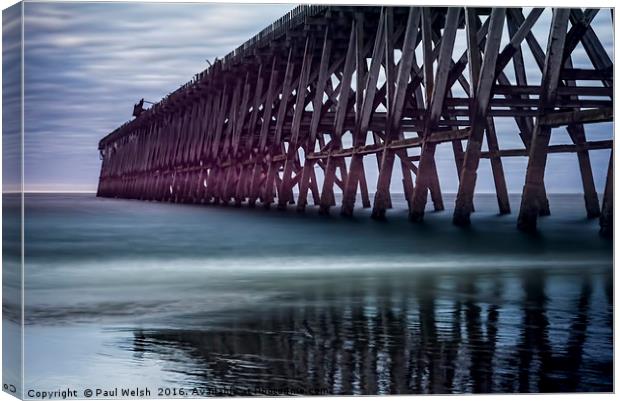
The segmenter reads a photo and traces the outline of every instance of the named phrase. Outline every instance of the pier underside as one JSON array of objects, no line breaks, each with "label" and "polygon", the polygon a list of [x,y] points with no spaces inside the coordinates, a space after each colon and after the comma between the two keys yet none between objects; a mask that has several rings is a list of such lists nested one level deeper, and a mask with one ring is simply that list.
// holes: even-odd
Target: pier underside
[{"label": "pier underside", "polygon": [[[311,199],[323,214],[338,206],[341,214],[352,215],[357,202],[372,210],[372,217],[382,219],[391,205],[390,188],[395,169],[399,169],[411,221],[422,221],[429,196],[435,211],[444,207],[435,155],[438,146],[450,146],[459,182],[452,222],[458,225],[470,224],[479,163],[489,161],[500,214],[508,214],[516,206],[510,204],[502,160],[507,157],[528,158],[517,226],[523,231],[536,231],[538,216],[550,214],[545,187],[545,170],[549,153],[576,153],[587,218],[600,218],[601,233],[611,237],[613,226],[613,118],[613,54],[603,45],[591,23],[596,17],[611,10],[591,9],[450,8],[331,6],[299,6],[148,110],[136,109],[136,118],[103,138],[98,146],[103,160],[97,196],[191,203],[225,203],[285,207],[292,203],[302,212]],[[590,152],[606,149],[610,156],[602,200],[596,191]],[[607,131],[606,139],[590,140],[588,128]],[[511,136],[519,146],[500,149],[504,136]],[[568,138],[566,144],[551,141],[557,135]],[[372,197],[368,188],[371,177],[376,188]]]}]

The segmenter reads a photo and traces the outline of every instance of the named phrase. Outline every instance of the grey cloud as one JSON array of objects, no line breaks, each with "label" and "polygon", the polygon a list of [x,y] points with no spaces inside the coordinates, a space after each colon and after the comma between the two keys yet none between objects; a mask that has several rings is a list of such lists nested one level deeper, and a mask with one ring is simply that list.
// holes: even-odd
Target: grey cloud
[{"label": "grey cloud", "polygon": [[206,67],[205,59],[223,56],[292,8],[292,5],[242,5],[127,3],[27,3],[25,10],[25,80],[26,128],[25,145],[27,186],[37,190],[65,188],[95,190],[100,165],[97,149],[98,139],[130,118],[132,104],[142,97],[157,101]]}]

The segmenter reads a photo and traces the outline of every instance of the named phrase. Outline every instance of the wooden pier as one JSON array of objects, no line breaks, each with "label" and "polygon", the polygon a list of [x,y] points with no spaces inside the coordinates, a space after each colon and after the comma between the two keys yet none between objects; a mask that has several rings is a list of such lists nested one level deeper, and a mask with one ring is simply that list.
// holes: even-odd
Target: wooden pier
[{"label": "wooden pier", "polygon": [[[480,159],[490,160],[500,214],[512,212],[501,159],[508,157],[528,157],[518,221],[519,230],[536,231],[538,216],[550,214],[544,181],[547,156],[551,153],[577,153],[587,218],[600,218],[601,233],[610,237],[613,227],[613,163],[610,157],[602,205],[596,192],[589,152],[614,146],[611,127],[608,140],[586,140],[586,125],[613,121],[613,61],[590,24],[597,15],[611,10],[554,8],[542,19],[544,9],[423,7],[299,6],[146,111],[140,102],[134,109],[134,118],[99,141],[102,166],[97,196],[189,203],[226,203],[286,207],[290,203],[303,212],[310,196],[322,214],[336,206],[336,191],[342,192],[340,213],[352,216],[357,200],[365,208],[372,207],[372,218],[382,219],[391,206],[390,185],[395,167],[402,169],[402,184],[412,222],[422,221],[429,193],[435,211],[444,209],[435,156],[437,145],[451,146],[459,179],[453,222],[458,225],[469,225]],[[374,199],[369,192],[364,157],[375,162],[378,175]],[[517,134],[522,147],[500,150],[498,137]],[[553,128],[566,130],[571,143],[550,146]],[[516,128],[510,132],[496,130],[497,118],[510,119]],[[572,64],[578,52],[585,53],[590,68],[577,68]],[[545,31],[546,38],[537,37],[534,32]]]}]

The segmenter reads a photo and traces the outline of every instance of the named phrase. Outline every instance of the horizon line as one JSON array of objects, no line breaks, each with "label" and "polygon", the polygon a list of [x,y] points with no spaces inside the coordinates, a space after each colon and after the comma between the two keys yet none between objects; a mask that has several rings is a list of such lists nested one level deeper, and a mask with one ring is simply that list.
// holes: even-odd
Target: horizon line
[{"label": "horizon line", "polygon": [[[96,190],[92,191],[82,191],[60,190],[27,190],[23,191],[2,191],[2,194],[18,194],[22,193],[27,194],[95,194],[98,192]],[[559,195],[579,195],[583,192],[547,192],[548,194]],[[495,192],[475,192],[474,195],[495,195]],[[522,192],[509,192],[508,195],[522,195]],[[444,192],[444,194],[455,195],[459,192]],[[404,195],[404,192],[393,192],[393,194],[400,195]],[[603,192],[597,192],[600,196]],[[374,191],[373,193],[368,193],[375,195]],[[124,199],[123,197],[118,199]]]}]

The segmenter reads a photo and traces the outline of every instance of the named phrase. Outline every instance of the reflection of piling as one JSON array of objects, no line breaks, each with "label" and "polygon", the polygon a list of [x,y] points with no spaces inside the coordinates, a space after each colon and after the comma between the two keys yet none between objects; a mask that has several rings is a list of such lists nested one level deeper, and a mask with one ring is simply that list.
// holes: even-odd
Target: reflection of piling
[{"label": "reflection of piling", "polygon": [[568,376],[566,382],[566,388],[570,391],[576,391],[579,383],[578,373],[581,367],[583,358],[583,347],[586,340],[587,327],[589,319],[588,310],[592,293],[592,287],[590,278],[584,275],[580,296],[577,305],[577,314],[573,320],[569,329],[569,338],[567,343],[566,360]]},{"label": "reflection of piling", "polygon": [[492,378],[493,374],[492,361],[495,351],[496,329],[495,325],[497,321],[497,306],[493,305],[489,308],[489,312],[487,318],[487,331],[486,340],[483,334],[482,330],[481,307],[474,301],[477,299],[478,291],[476,287],[476,275],[471,275],[466,278],[465,290],[466,298],[464,304],[466,320],[466,329],[471,363],[470,366],[470,376],[473,378],[473,393],[488,393],[492,391]]},{"label": "reflection of piling", "polygon": [[[523,276],[524,296],[520,312],[524,316],[520,322],[512,320],[513,311],[503,317],[508,325],[499,328],[506,331],[516,323],[517,351],[497,345],[503,338],[498,332],[501,311],[506,309],[502,299],[504,284],[499,280],[492,282],[494,289],[475,285],[483,280],[479,275],[455,277],[448,304],[438,281],[430,277],[416,276],[416,283],[401,289],[386,289],[393,297],[381,298],[348,296],[335,298],[330,294],[313,294],[302,300],[305,308],[284,308],[273,313],[265,313],[255,319],[230,322],[229,327],[210,330],[138,330],[134,333],[133,356],[140,361],[152,354],[162,360],[181,364],[194,382],[250,389],[263,387],[289,389],[305,394],[314,389],[333,394],[379,394],[478,392],[551,392],[582,390],[584,369],[592,369],[592,365],[584,366],[584,348],[590,320],[589,311],[592,306],[593,281],[585,275],[577,298],[573,301],[575,313],[570,318],[567,342],[558,348],[549,338],[552,325],[547,314],[548,300],[545,288],[547,278],[539,271],[530,271]],[[601,365],[605,378],[611,378],[611,365]],[[490,299],[485,320],[481,299]],[[314,333],[313,339],[306,336],[304,326],[310,327]],[[325,307],[327,299],[335,303]],[[180,368],[172,365],[175,372]]]},{"label": "reflection of piling", "polygon": [[[550,26],[542,27],[541,8],[526,13],[520,8],[458,8],[299,6],[158,103],[145,111],[140,104],[133,119],[101,140],[99,147],[103,159],[97,196],[188,203],[218,203],[254,206],[257,202],[282,209],[295,202],[299,211],[305,211],[309,193],[325,215],[336,203],[335,191],[342,193],[341,214],[352,215],[358,195],[364,208],[372,207],[372,217],[382,219],[391,205],[390,185],[394,169],[399,169],[412,221],[422,221],[429,193],[435,210],[444,210],[435,150],[449,143],[455,158],[459,182],[453,222],[459,225],[469,225],[480,160],[490,159],[500,214],[511,212],[502,161],[506,157],[528,157],[528,163],[518,225],[524,231],[536,230],[538,216],[550,214],[544,179],[549,153],[577,153],[587,215],[590,219],[600,215],[589,151],[612,148],[612,140],[586,141],[587,124],[613,121],[613,61],[590,25],[598,9],[554,9]],[[500,149],[497,130],[496,117],[514,120],[522,148]],[[369,196],[364,157],[376,158],[379,173],[373,202]],[[611,233],[611,185],[601,220],[601,233]],[[592,68],[573,68],[573,52],[583,46]],[[549,145],[553,128],[567,129],[571,143]],[[546,51],[539,46],[533,26],[549,32]],[[539,66],[537,82],[527,82],[525,62]],[[456,61],[452,58],[456,42],[467,39],[467,49]],[[534,60],[524,60],[524,54],[531,54]],[[481,150],[485,140],[489,150]]]},{"label": "reflection of piling", "polygon": [[[524,306],[524,316],[521,333],[521,342],[518,347],[519,351],[519,392],[530,392],[534,388],[541,392],[548,392],[553,390],[550,372],[553,365],[552,360],[551,346],[548,336],[549,321],[547,315],[547,304],[548,300],[545,291],[546,278],[542,272],[538,271],[524,273],[523,287],[525,292]],[[531,379],[536,379],[533,383]]]}]

